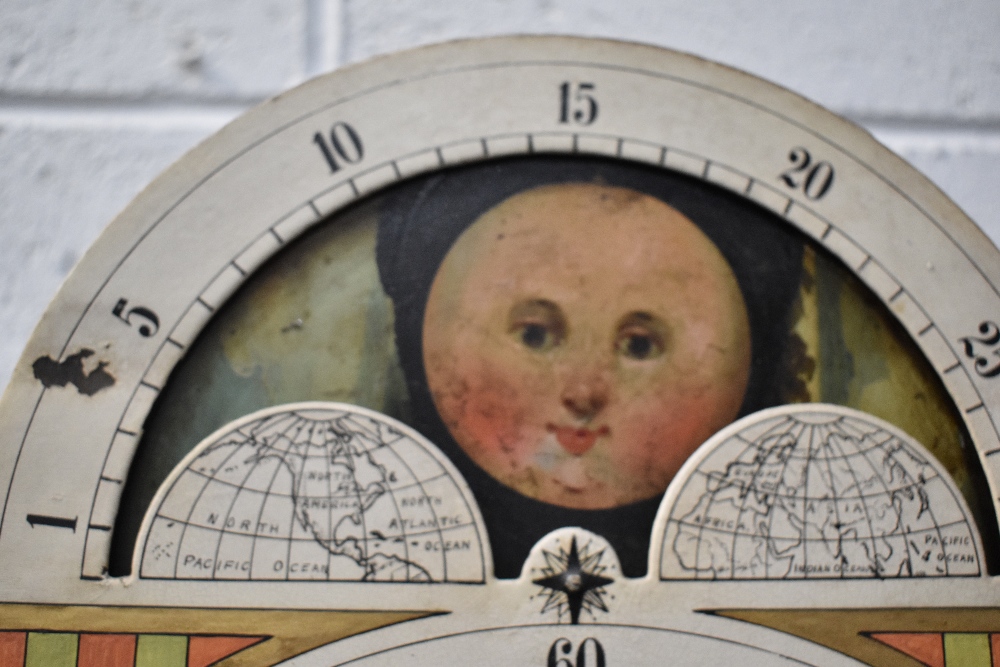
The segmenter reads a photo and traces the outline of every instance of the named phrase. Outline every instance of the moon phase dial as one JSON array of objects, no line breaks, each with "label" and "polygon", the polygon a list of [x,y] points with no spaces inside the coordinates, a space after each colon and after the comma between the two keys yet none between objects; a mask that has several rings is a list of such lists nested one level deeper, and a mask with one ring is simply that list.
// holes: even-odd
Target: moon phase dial
[{"label": "moon phase dial", "polygon": [[752,658],[756,664],[891,664],[905,655],[928,664],[975,664],[995,646],[1000,478],[1000,256],[971,221],[925,179],[863,131],[783,89],[730,69],[658,48],[596,40],[524,36],[452,43],[382,58],[318,78],[240,117],[164,173],[110,225],[65,283],[33,335],[0,404],[0,469],[6,490],[0,525],[0,653],[19,663],[107,664],[107,650],[141,665],[145,655],[184,664],[384,664],[406,650],[411,662],[446,664],[460,654],[559,666],[609,665],[670,652],[679,664]]}]

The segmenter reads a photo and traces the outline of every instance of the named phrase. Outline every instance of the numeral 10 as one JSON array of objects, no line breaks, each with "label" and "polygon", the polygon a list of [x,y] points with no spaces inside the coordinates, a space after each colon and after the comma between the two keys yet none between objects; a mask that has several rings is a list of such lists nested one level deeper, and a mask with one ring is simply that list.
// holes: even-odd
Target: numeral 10
[{"label": "numeral 10", "polygon": [[364,156],[363,144],[357,132],[349,124],[342,122],[336,122],[331,128],[327,136],[320,132],[316,132],[313,137],[313,142],[318,146],[332,173],[338,171],[342,163],[355,164],[361,161]]}]

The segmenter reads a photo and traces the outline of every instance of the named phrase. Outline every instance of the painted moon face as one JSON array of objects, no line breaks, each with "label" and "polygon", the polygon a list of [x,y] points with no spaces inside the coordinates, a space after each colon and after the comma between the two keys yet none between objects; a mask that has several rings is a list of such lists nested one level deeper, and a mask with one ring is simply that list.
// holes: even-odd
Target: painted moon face
[{"label": "painted moon face", "polygon": [[437,408],[456,441],[473,460],[496,479],[527,496],[564,507],[598,509],[631,503],[661,494],[682,463],[706,438],[736,417],[747,386],[751,352],[748,317],[737,280],[721,253],[694,223],[662,201],[629,189],[588,184],[543,185],[511,197],[479,217],[458,239],[441,264],[430,291],[423,327],[423,350],[428,382]]}]

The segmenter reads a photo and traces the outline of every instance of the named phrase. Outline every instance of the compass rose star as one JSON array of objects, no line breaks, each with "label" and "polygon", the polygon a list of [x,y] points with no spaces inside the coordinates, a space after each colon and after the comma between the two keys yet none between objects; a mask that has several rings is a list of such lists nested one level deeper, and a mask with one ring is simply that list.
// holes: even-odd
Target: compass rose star
[{"label": "compass rose star", "polygon": [[[580,610],[595,608],[607,611],[600,589],[614,582],[615,580],[595,573],[596,567],[589,571],[585,570],[580,557],[575,535],[571,541],[570,551],[564,558],[564,568],[562,572],[554,573],[549,576],[533,580],[534,583],[549,590],[549,598],[542,612],[552,607],[568,606],[572,624],[579,624]],[[598,558],[594,565],[598,564],[600,553]]]}]

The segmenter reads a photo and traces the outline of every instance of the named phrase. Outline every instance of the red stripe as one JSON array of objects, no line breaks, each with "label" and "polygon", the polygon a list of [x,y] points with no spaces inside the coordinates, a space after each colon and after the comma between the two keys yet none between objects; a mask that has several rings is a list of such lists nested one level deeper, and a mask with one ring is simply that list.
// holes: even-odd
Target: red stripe
[{"label": "red stripe", "polygon": [[78,667],[133,667],[135,659],[136,636],[131,634],[85,634],[80,635],[78,659]]},{"label": "red stripe", "polygon": [[26,643],[26,632],[18,632],[0,632],[0,667],[23,667],[25,659]]}]

